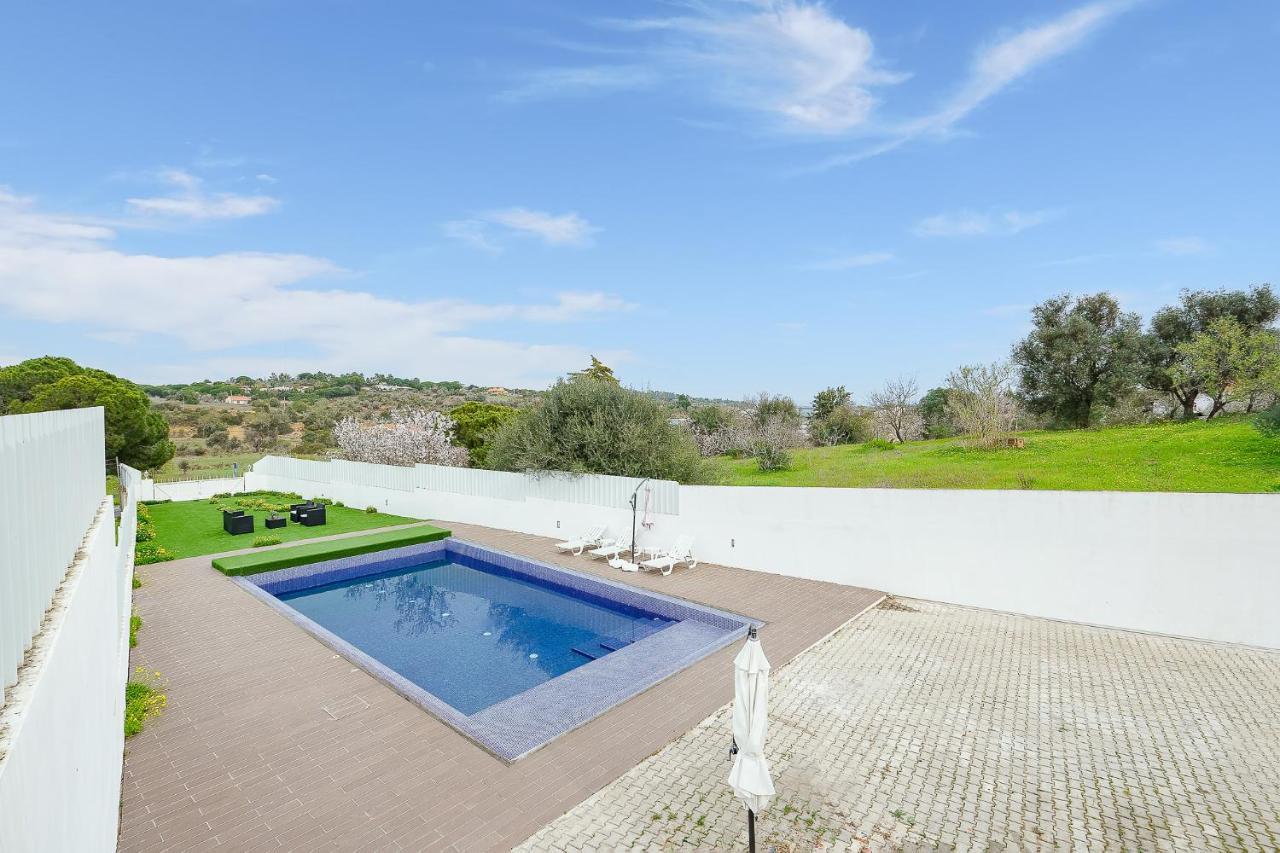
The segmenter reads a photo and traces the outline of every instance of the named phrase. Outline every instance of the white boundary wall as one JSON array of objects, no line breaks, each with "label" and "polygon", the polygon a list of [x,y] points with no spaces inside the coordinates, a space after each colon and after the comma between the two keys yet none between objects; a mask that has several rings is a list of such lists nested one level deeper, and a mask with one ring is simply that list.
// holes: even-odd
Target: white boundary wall
[{"label": "white boundary wall", "polygon": [[197,480],[165,482],[157,483],[150,479],[140,479],[138,489],[138,501],[161,501],[166,500],[183,501],[207,499],[215,494],[244,491],[244,477],[214,478]]},{"label": "white boundary wall", "polygon": [[[92,510],[60,574],[53,594],[0,714],[0,851],[107,852],[116,847],[122,771],[124,686],[128,672],[128,621],[131,603],[138,472],[121,465],[121,481],[129,491],[120,514],[119,546],[111,499],[104,496],[105,482],[102,454],[101,409],[55,413],[96,418],[98,429],[63,434],[67,459],[87,459],[88,471],[54,471],[63,481],[22,463],[15,468],[25,477],[18,483],[36,492],[42,485],[27,476],[44,476],[70,500],[81,477],[97,481]],[[5,536],[30,536],[39,530],[5,530]],[[14,472],[13,459],[0,453],[0,466]],[[59,516],[71,524],[74,514]]]},{"label": "white boundary wall", "polygon": [[[682,532],[696,537],[695,555],[711,562],[780,574],[875,588],[894,594],[1097,625],[1280,648],[1280,495],[952,490],[913,490],[679,486],[672,512],[651,512],[652,528],[637,527],[640,544],[669,544]],[[611,534],[630,537],[631,513],[625,498],[590,502],[591,486],[559,480],[568,500],[509,480],[546,480],[496,472],[466,471],[468,482],[493,476],[492,496],[460,492],[461,486],[419,488],[410,468],[390,468],[376,476],[367,472],[351,483],[333,463],[307,463],[306,470],[259,463],[246,477],[247,489],[269,488],[325,497],[414,517],[475,524],[546,536],[569,535],[595,523],[609,524]],[[263,473],[260,469],[307,474],[306,478]],[[395,486],[369,484],[376,478]]]}]

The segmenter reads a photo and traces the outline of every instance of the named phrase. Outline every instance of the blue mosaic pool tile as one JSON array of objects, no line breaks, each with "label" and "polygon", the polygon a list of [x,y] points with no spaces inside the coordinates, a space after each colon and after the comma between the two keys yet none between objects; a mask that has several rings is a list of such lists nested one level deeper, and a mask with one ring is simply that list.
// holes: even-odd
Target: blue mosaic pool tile
[{"label": "blue mosaic pool tile", "polygon": [[[760,621],[546,563],[450,538],[433,542],[242,577],[233,581],[378,679],[506,761],[514,761],[745,635],[749,624],[762,625]],[[298,590],[457,557],[484,562],[486,570],[536,580],[540,583],[568,590],[581,597],[606,601],[669,620],[676,623],[600,658],[468,716],[299,613],[276,596]]]}]

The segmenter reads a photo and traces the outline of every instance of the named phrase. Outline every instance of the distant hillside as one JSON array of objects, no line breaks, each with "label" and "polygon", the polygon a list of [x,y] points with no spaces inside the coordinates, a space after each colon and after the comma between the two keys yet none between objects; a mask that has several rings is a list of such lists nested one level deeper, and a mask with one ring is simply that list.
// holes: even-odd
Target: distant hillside
[{"label": "distant hillside", "polygon": [[335,374],[316,372],[295,375],[274,374],[266,378],[242,376],[224,380],[204,380],[189,383],[141,386],[154,398],[189,404],[222,403],[229,397],[246,396],[252,399],[303,400],[311,401],[357,397],[362,394],[381,395],[412,394],[418,402],[426,398],[462,402],[473,399],[506,400],[517,406],[520,401],[538,397],[538,392],[527,389],[510,389],[498,386],[476,386],[453,381],[437,382],[379,374],[369,376],[359,373]]},{"label": "distant hillside", "polygon": [[[251,400],[310,401],[339,400],[364,396],[391,404],[410,404],[445,410],[468,401],[494,402],[519,407],[539,398],[542,392],[538,390],[467,384],[455,381],[433,381],[379,374],[369,376],[359,373],[336,374],[314,372],[295,375],[274,374],[266,378],[242,376],[224,380],[202,380],[197,382],[141,386],[152,399],[192,405],[212,405],[227,404],[227,398],[247,397]],[[740,401],[692,396],[675,392],[645,389],[641,392],[672,406],[680,406],[686,399],[692,405],[740,405]]]},{"label": "distant hillside", "polygon": [[[467,384],[451,381],[429,381],[385,375],[313,373],[291,375],[275,374],[265,378],[242,376],[229,379],[142,386],[171,425],[170,434],[178,454],[155,475],[169,479],[228,475],[270,452],[304,456],[322,456],[332,448],[331,428],[336,421],[348,416],[374,421],[395,409],[421,409],[447,412],[466,402],[485,402],[520,408],[536,403],[543,391]],[[645,392],[671,406],[673,417],[682,414],[682,396],[671,392]],[[690,397],[690,405],[704,405],[711,401]]]}]

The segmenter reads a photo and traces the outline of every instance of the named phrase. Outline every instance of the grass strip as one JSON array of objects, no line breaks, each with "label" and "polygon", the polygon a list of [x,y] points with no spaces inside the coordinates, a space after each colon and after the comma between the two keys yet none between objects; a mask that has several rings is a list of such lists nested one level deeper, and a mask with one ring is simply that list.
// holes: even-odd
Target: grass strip
[{"label": "grass strip", "polygon": [[228,576],[240,576],[275,570],[439,540],[451,536],[450,531],[429,525],[416,525],[379,533],[314,543],[264,552],[223,557],[212,560],[214,567]]}]

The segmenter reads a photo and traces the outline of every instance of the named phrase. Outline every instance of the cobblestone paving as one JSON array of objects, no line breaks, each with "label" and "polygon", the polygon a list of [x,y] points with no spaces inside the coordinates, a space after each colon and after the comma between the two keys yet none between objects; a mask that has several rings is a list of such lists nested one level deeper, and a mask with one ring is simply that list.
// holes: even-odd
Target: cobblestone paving
[{"label": "cobblestone paving", "polygon": [[[779,796],[757,824],[763,849],[794,850],[1280,850],[1280,653],[1143,635],[914,601],[890,599],[773,673],[769,750]],[[745,849],[745,813],[727,788],[729,715],[726,707],[525,842],[523,850]]]}]

